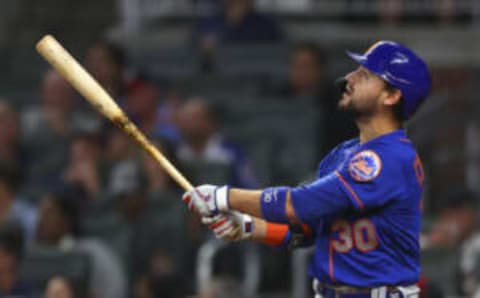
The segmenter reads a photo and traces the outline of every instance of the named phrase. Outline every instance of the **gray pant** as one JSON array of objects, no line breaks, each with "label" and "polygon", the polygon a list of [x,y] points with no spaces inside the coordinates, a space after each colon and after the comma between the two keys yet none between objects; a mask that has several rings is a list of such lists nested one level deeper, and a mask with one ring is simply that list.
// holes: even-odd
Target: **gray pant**
[{"label": "gray pant", "polygon": [[[371,298],[419,298],[420,288],[416,285],[409,286],[397,286],[394,290],[390,290],[385,286],[370,289],[370,294],[366,293],[365,297],[369,296]],[[317,279],[313,279],[313,288],[315,292],[315,298],[341,298],[343,294],[346,296],[351,295],[354,290],[353,288],[346,286],[340,286],[336,287],[327,292],[331,292],[327,295],[329,296],[321,294],[318,290],[322,288],[321,282],[320,284]]]}]

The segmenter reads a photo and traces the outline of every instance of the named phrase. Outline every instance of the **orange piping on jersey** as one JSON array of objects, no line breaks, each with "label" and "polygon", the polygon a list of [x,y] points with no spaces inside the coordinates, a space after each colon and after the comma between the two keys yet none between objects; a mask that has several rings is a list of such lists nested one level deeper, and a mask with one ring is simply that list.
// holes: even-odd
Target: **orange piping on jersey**
[{"label": "orange piping on jersey", "polygon": [[423,166],[422,162],[418,155],[417,155],[414,161],[413,167],[419,186],[422,187],[424,182],[425,177],[424,173]]},{"label": "orange piping on jersey", "polygon": [[334,251],[333,248],[332,241],[330,238],[329,243],[329,275],[332,282],[336,282],[336,280],[334,274],[334,262],[333,255]]},{"label": "orange piping on jersey", "polygon": [[339,179],[341,182],[347,189],[353,197],[362,210],[365,209],[363,202],[361,200],[352,188],[348,183],[337,170],[336,173],[336,174]]}]

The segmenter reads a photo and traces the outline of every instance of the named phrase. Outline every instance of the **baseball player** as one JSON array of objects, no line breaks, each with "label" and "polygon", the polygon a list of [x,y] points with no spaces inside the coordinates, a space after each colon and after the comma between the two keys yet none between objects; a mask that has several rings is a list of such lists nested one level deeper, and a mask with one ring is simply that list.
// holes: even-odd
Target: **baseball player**
[{"label": "baseball player", "polygon": [[[354,116],[359,132],[359,137],[342,143],[332,150],[320,163],[316,180],[309,184],[296,187],[273,187],[257,191],[234,189],[224,186],[202,185],[184,194],[183,199],[193,210],[202,216],[202,221],[210,226],[217,237],[230,240],[249,239],[273,245],[281,245],[292,247],[315,245],[315,252],[309,270],[317,297],[354,298],[418,297],[419,290],[417,286],[420,270],[419,239],[421,212],[421,200],[424,175],[420,159],[402,127],[403,123],[411,117],[427,96],[431,87],[431,78],[426,64],[412,51],[399,43],[388,41],[380,41],[371,46],[364,54],[346,52],[360,66],[342,79],[343,94],[338,107]],[[239,226],[241,231],[232,234]]]}]

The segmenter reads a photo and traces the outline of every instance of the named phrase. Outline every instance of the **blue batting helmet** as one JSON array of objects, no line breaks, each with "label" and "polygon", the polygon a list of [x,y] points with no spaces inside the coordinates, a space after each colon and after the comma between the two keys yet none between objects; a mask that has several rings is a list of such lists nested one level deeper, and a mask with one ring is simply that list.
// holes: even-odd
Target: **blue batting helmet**
[{"label": "blue batting helmet", "polygon": [[379,41],[370,47],[364,54],[360,54],[347,51],[348,56],[364,67],[380,77],[394,87],[398,89],[402,92],[403,101],[402,106],[402,115],[404,119],[409,119],[429,94],[431,87],[431,79],[429,71],[424,61],[409,49],[402,45],[392,41]]}]

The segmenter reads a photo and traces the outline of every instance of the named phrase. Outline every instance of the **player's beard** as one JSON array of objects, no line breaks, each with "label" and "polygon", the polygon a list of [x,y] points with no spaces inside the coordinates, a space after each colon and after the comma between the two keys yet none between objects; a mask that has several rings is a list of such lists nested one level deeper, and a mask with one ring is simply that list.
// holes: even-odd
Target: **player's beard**
[{"label": "player's beard", "polygon": [[340,100],[337,107],[339,110],[345,113],[350,117],[351,117],[355,120],[363,119],[371,117],[375,112],[375,103],[372,101],[365,102],[361,102],[355,99],[348,94],[349,98],[346,104],[342,104],[343,99],[344,101],[343,96]]},{"label": "player's beard", "polygon": [[[373,115],[375,111],[375,104],[371,101],[361,101],[353,97],[354,89],[348,85],[348,82],[343,76],[335,81],[335,86],[342,92],[342,96],[337,104],[337,108],[341,111],[346,113],[350,117],[356,120]],[[344,94],[349,98],[344,98]],[[348,101],[345,104],[344,101]]]}]

